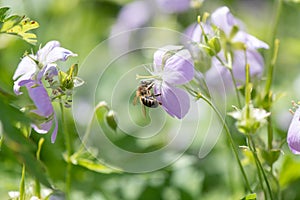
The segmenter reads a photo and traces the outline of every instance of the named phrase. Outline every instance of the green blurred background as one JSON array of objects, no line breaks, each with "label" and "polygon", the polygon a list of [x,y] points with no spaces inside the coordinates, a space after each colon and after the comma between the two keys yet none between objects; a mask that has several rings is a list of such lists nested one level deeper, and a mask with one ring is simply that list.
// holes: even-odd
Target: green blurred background
[{"label": "green blurred background", "polygon": [[[167,168],[150,173],[140,174],[121,173],[117,174],[102,174],[90,171],[80,167],[74,167],[72,175],[72,193],[73,199],[124,199],[128,200],[141,199],[145,200],[160,199],[172,200],[179,199],[240,199],[244,194],[243,182],[232,153],[225,137],[221,136],[214,148],[205,158],[198,159],[199,145],[202,139],[198,138],[185,153],[181,159]],[[25,15],[39,22],[40,27],[33,31],[38,37],[38,44],[44,44],[51,40],[57,40],[61,42],[62,46],[75,52],[80,56],[72,60],[81,64],[93,49],[98,44],[109,37],[112,25],[116,22],[118,13],[123,6],[132,1],[113,0],[109,1],[95,0],[0,0],[0,6],[7,6],[11,8],[11,14]],[[284,2],[278,29],[278,37],[280,41],[279,57],[276,65],[273,91],[285,94],[276,103],[273,110],[274,118],[275,136],[280,139],[284,139],[292,115],[287,111],[291,107],[290,100],[300,100],[300,3]],[[210,1],[206,0],[199,11],[191,10],[183,13],[166,15],[163,19],[155,16],[147,26],[164,27],[183,32],[187,26],[195,22],[197,15],[205,11],[211,12],[220,6],[226,5],[230,8],[233,14],[244,22],[249,32],[264,41],[268,42],[271,35],[270,28],[272,22],[274,9],[274,1],[268,0],[218,0]],[[24,52],[33,49],[35,53],[39,46],[31,46],[17,37],[1,34],[0,39],[0,87],[11,94],[13,85],[12,76]],[[281,183],[283,199],[300,199],[300,158],[291,154],[285,143],[282,155],[276,165],[276,169]],[[8,199],[7,192],[13,190],[18,190],[21,173],[20,159],[11,149],[3,145],[0,152],[0,199]],[[47,167],[46,173],[56,187],[63,189],[63,184],[66,165],[61,155],[64,150],[64,144],[63,137],[59,137],[55,144],[50,144],[50,135],[45,135],[46,139],[41,155],[41,159]],[[68,128],[71,132],[74,146],[78,145],[78,137],[69,112]],[[28,100],[24,94],[12,103],[23,106]],[[239,145],[244,143],[243,137],[235,133],[234,137]],[[32,134],[32,139],[35,143],[42,135]],[[212,115],[206,108],[204,108],[203,114]],[[32,180],[28,175],[27,183],[31,184]],[[201,123],[206,124],[205,120]]]}]

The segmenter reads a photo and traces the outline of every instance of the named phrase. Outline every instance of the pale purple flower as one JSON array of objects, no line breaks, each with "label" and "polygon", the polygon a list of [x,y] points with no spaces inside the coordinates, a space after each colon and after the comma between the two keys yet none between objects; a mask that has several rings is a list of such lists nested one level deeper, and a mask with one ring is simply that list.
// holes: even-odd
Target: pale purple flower
[{"label": "pale purple flower", "polygon": [[156,0],[156,2],[158,6],[160,9],[161,10],[166,13],[178,13],[186,11],[190,8],[191,0]]},{"label": "pale purple flower", "polygon": [[234,26],[238,27],[239,29],[238,31],[231,40],[232,44],[234,42],[241,42],[245,44],[247,49],[257,49],[261,48],[268,49],[269,47],[267,44],[253,36],[249,34],[244,31],[244,27],[241,21],[233,16],[230,11],[229,8],[224,6],[215,10],[211,15],[211,23],[218,27],[221,30],[225,33],[228,38],[230,37],[230,34]]},{"label": "pale purple flower", "polygon": [[[246,46],[246,51],[240,49],[230,48],[225,51],[232,51],[232,71],[238,85],[244,84],[245,79],[245,72],[246,60],[250,67],[250,77],[259,77],[262,75],[264,67],[264,61],[262,56],[257,50],[261,48],[268,49],[269,47],[267,44],[253,36],[245,32],[243,23],[232,15],[230,11],[227,7],[222,7],[215,10],[207,20],[205,24],[201,22],[202,27],[208,39],[214,37],[220,38],[221,44],[227,44],[242,43]],[[232,79],[229,70],[222,64],[227,62],[227,61],[224,49],[229,47],[227,45],[222,47],[222,50],[217,55],[219,59],[214,56],[211,60],[211,63],[207,62],[207,65],[211,66],[209,70],[205,72],[206,81],[209,86],[215,89],[222,88],[222,84],[232,86]],[[191,40],[190,44],[196,43],[198,46],[194,44],[189,46],[195,60],[200,51],[201,45],[206,45],[200,25],[195,25],[193,24],[187,29],[186,34]],[[234,36],[232,33],[233,27],[238,27],[237,31]],[[226,37],[220,37],[218,30],[225,34],[220,35]],[[224,62],[222,63],[218,60],[220,59]],[[246,55],[247,60],[244,59]],[[216,26],[217,30],[214,30]],[[192,27],[194,31],[191,31]],[[230,90],[230,87],[226,88]]]},{"label": "pale purple flower", "polygon": [[14,83],[14,92],[18,95],[23,93],[19,91],[21,86],[26,86],[29,95],[36,107],[36,109],[30,111],[46,119],[42,122],[38,121],[32,124],[32,126],[36,132],[44,134],[50,131],[55,123],[52,134],[51,138],[51,142],[54,143],[56,138],[58,127],[57,119],[52,105],[51,100],[42,82],[42,78],[45,77],[46,80],[50,81],[53,77],[58,75],[57,67],[55,62],[60,60],[65,61],[69,56],[78,56],[67,49],[60,47],[59,41],[49,41],[43,48],[39,49],[36,55],[31,54],[24,57],[19,64],[17,68],[13,77]]},{"label": "pale purple flower", "polygon": [[[232,82],[231,76],[229,70],[222,65],[217,59],[218,58],[213,57],[212,60],[212,64],[211,68],[207,71],[205,75],[206,79],[210,85],[214,85],[212,84],[218,85],[218,84],[216,80],[221,78],[220,77],[221,75],[225,85],[233,83]],[[244,51],[240,50],[236,50],[238,51],[234,51],[234,59],[232,64],[233,74],[236,80],[238,86],[245,82],[245,69],[246,63],[245,58],[244,60],[245,55]],[[254,78],[257,77],[261,77],[263,70],[264,63],[263,58],[260,54],[260,53],[254,50],[248,50],[247,52],[246,50],[247,61],[250,66],[250,76]],[[225,60],[223,54],[220,54],[221,59]]]},{"label": "pale purple flower", "polygon": [[287,142],[290,149],[294,154],[300,154],[300,109],[298,108],[294,114],[293,118],[292,119],[291,123],[288,130],[287,138]]},{"label": "pale purple flower", "polygon": [[[190,0],[137,0],[129,3],[123,6],[119,13],[115,24],[111,28],[109,44],[114,54],[121,54],[126,52],[131,46],[135,46],[138,42],[136,38],[132,39],[132,30],[140,28],[145,27],[151,23],[157,16],[161,16],[161,14],[169,14],[181,12],[186,11],[190,6]],[[139,36],[143,37],[144,35],[140,34]]]},{"label": "pale purple flower", "polygon": [[185,49],[181,46],[166,46],[156,51],[154,55],[153,70],[151,73],[155,78],[154,82],[155,86],[154,85],[155,94],[158,95],[157,98],[161,103],[164,110],[173,117],[182,118],[186,115],[189,109],[190,105],[190,101],[187,92],[177,86],[179,86],[188,83],[192,79],[194,75],[194,67],[192,58],[188,50]]},{"label": "pale purple flower", "polygon": [[60,47],[60,43],[57,41],[49,41],[44,47],[39,50],[38,51],[36,55],[31,54],[27,55],[23,58],[22,59],[17,68],[13,76],[14,84],[14,92],[18,95],[23,93],[19,91],[20,87],[19,83],[22,81],[27,80],[36,79],[40,81],[44,74],[50,66],[55,65],[54,63],[59,60],[65,61],[68,57],[72,56],[76,56],[78,55],[71,52],[71,51],[64,48]]},{"label": "pale purple flower", "polygon": [[52,132],[51,138],[51,142],[54,143],[57,135],[58,127],[57,117],[56,116],[49,96],[46,90],[42,84],[41,82],[37,82],[32,80],[33,81],[27,81],[25,85],[27,87],[28,93],[30,97],[34,103],[36,107],[36,109],[30,111],[40,116],[45,118],[45,121],[44,121],[40,123],[36,122],[37,123],[32,124],[32,126],[37,133],[43,134],[48,133],[53,126],[54,122],[55,126]]}]

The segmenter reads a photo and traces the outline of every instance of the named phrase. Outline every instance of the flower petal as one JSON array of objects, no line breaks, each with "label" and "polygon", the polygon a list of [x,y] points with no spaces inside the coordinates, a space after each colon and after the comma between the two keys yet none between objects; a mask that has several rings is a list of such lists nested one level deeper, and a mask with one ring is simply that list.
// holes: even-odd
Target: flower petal
[{"label": "flower petal", "polygon": [[160,73],[163,71],[163,65],[166,60],[166,58],[165,57],[167,52],[176,51],[178,51],[183,48],[183,46],[169,45],[163,47],[158,49],[154,54],[153,69],[155,74]]},{"label": "flower petal", "polygon": [[45,77],[46,81],[48,79],[54,78],[53,77],[58,75],[58,71],[57,66],[56,64],[49,64],[41,70],[39,72],[37,76],[38,81],[41,81],[42,77]]},{"label": "flower petal", "polygon": [[37,57],[38,61],[43,65],[41,66],[45,66],[48,64],[55,62],[59,60],[65,61],[68,57],[73,56],[77,56],[77,54],[75,54],[69,50],[68,50],[64,48],[60,47],[60,43],[57,41],[50,41],[41,49],[37,52]]},{"label": "flower petal", "polygon": [[187,113],[189,110],[190,106],[190,102],[188,94],[183,90],[179,88],[174,87],[166,83],[162,83],[162,85],[155,85],[155,92],[156,94],[160,94],[157,98],[162,104],[163,109],[170,115],[173,117],[177,117],[178,119],[182,119]]},{"label": "flower petal", "polygon": [[294,114],[292,121],[288,130],[287,138],[287,142],[290,149],[294,154],[300,154],[300,109],[298,108]]},{"label": "flower petal", "polygon": [[53,50],[49,52],[48,56],[47,56],[44,64],[47,65],[47,64],[55,62],[59,60],[64,61],[66,61],[69,56],[74,57],[78,55],[76,54],[75,54],[71,51],[61,47],[57,47],[53,48]]},{"label": "flower petal", "polygon": [[[246,53],[248,63],[250,67],[250,76],[253,77],[259,77],[261,76],[263,72],[264,64],[263,58],[258,51],[254,50],[247,50]],[[244,51],[234,51],[233,73],[238,82],[243,83],[244,83],[245,79],[245,64],[246,66],[244,55]]]},{"label": "flower petal", "polygon": [[[36,63],[30,57],[26,56],[21,60],[13,76],[13,80],[15,80],[14,85],[14,92],[18,95],[23,94],[19,91],[20,87],[20,82],[24,81],[25,80],[30,80],[33,75],[37,70],[38,69]],[[35,57],[33,55],[29,55],[33,58]]]},{"label": "flower petal", "polygon": [[211,20],[213,24],[214,24],[222,30],[224,31],[227,36],[229,36],[233,26],[243,27],[243,26],[242,22],[235,18],[231,13],[228,7],[224,6],[215,10],[211,15]]},{"label": "flower petal", "polygon": [[163,80],[168,83],[174,85],[179,85],[184,84],[188,82],[193,79],[194,73],[194,66],[193,61],[191,55],[188,50],[185,49],[178,52],[174,55],[167,59],[164,69],[162,77]]},{"label": "flower petal", "polygon": [[123,31],[135,28],[137,28],[141,27],[148,22],[151,16],[151,9],[149,9],[149,5],[150,7],[151,5],[145,1],[135,1],[133,2],[128,4],[122,8],[118,16],[117,24],[121,25],[126,29],[121,31]]},{"label": "flower petal", "polygon": [[37,55],[38,61],[42,63],[44,65],[48,63],[45,63],[46,59],[47,59],[48,55],[55,47],[59,47],[60,45],[61,44],[57,41],[50,41],[44,45],[44,47],[38,50]]},{"label": "flower petal", "polygon": [[48,121],[47,121],[41,124],[33,124],[31,125],[32,127],[37,133],[44,134],[49,133],[47,132],[51,129],[52,125],[52,120]]},{"label": "flower petal", "polygon": [[189,9],[190,7],[190,0],[156,0],[156,2],[158,6],[163,12],[168,13],[176,13],[183,12]]},{"label": "flower petal", "polygon": [[32,112],[34,112],[40,116],[49,117],[53,114],[54,110],[49,96],[46,90],[42,84],[38,82],[32,81],[26,84],[30,98],[32,99],[37,109]]},{"label": "flower petal", "polygon": [[265,49],[269,49],[269,45],[253,36],[243,31],[239,31],[235,36],[233,39],[233,43],[235,41],[242,42],[248,47],[246,48],[255,49],[263,48]]}]

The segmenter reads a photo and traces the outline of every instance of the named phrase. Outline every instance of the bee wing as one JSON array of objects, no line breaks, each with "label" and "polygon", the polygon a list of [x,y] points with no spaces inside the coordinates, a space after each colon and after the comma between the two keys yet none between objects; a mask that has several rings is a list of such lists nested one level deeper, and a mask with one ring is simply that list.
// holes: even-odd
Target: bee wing
[{"label": "bee wing", "polygon": [[143,116],[146,118],[146,106],[142,104],[142,106],[141,104],[142,110],[141,108]]}]

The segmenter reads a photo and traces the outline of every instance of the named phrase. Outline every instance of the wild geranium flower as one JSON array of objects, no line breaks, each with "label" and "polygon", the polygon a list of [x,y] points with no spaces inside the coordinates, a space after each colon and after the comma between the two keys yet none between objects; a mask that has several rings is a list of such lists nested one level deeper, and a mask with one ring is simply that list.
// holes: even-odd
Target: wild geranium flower
[{"label": "wild geranium flower", "polygon": [[[230,53],[232,65],[230,67],[238,85],[243,84],[245,80],[245,71],[246,61],[250,66],[250,77],[260,77],[262,74],[264,65],[263,58],[257,50],[261,48],[268,49],[269,47],[266,43],[249,34],[244,31],[244,26],[241,21],[233,16],[227,7],[221,7],[214,11],[209,19],[207,19],[205,23],[201,22],[202,29],[201,29],[199,25],[192,25],[189,30],[194,26],[194,31],[188,31],[187,33],[191,40],[199,44],[199,49],[204,41],[204,37],[202,31],[203,29],[207,38],[219,38],[222,50],[212,57],[209,70],[204,73],[209,86],[218,86],[223,81],[229,85],[232,80],[231,78],[230,71],[223,65],[228,63],[228,56]],[[219,79],[221,75],[222,80]],[[247,60],[244,60],[246,56]]]},{"label": "wild geranium flower", "polygon": [[300,110],[298,107],[294,114],[290,125],[288,131],[287,138],[287,142],[289,147],[292,152],[292,153],[296,154],[300,154]]},{"label": "wild geranium flower", "polygon": [[188,50],[185,49],[181,46],[165,46],[154,53],[153,71],[150,72],[154,78],[154,91],[157,96],[157,100],[161,102],[163,108],[167,113],[173,117],[182,118],[186,115],[189,109],[190,105],[190,101],[187,92],[177,86],[179,86],[188,83],[192,79],[194,75],[194,67],[192,58]]},{"label": "wild geranium flower", "polygon": [[42,81],[43,76],[48,82],[53,81],[53,77],[58,75],[57,64],[56,66],[55,62],[60,60],[65,61],[69,56],[78,56],[67,49],[60,47],[59,41],[49,41],[44,47],[39,49],[36,55],[32,54],[27,55],[22,59],[17,68],[13,77],[14,83],[14,92],[18,95],[23,93],[19,91],[21,86],[26,86],[30,97],[35,105],[36,109],[32,110],[31,109],[31,113],[37,114],[41,119],[36,120],[32,125],[35,131],[42,134],[49,132],[55,123],[51,138],[52,143],[54,143],[56,138],[58,127],[57,119],[49,96]]},{"label": "wild geranium flower", "polygon": [[[217,27],[220,31],[224,32],[223,36],[226,37],[221,38],[221,42],[225,43],[223,50],[219,53],[219,57],[226,63],[226,52],[233,52],[232,61],[232,69],[234,76],[237,80],[238,84],[245,81],[245,67],[246,63],[245,58],[245,53],[246,55],[247,61],[250,66],[250,75],[253,77],[258,77],[262,75],[264,63],[263,62],[263,58],[257,50],[261,48],[268,49],[269,47],[267,44],[253,36],[245,32],[241,21],[233,16],[230,11],[227,7],[221,7],[212,13],[211,18],[211,23]],[[219,63],[218,59],[212,59],[212,66],[218,67]],[[228,44],[230,44],[228,50]]]}]

